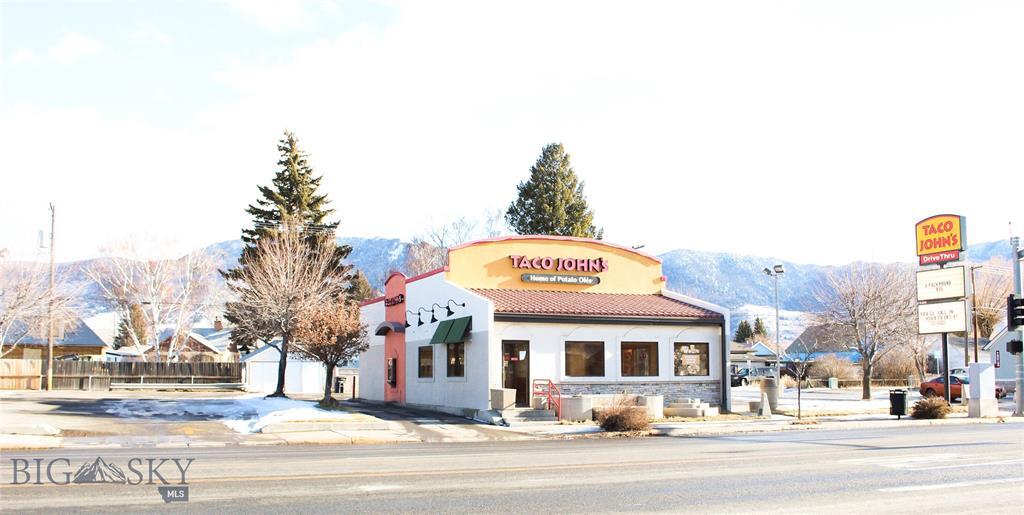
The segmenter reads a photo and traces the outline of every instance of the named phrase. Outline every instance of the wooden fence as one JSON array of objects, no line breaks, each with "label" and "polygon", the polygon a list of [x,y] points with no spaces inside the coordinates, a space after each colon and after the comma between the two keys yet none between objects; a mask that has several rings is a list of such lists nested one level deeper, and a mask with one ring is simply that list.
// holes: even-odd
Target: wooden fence
[{"label": "wooden fence", "polygon": [[[129,362],[54,361],[53,374],[54,390],[109,390],[111,382],[126,383],[165,383],[188,384],[229,383],[241,381],[242,363],[199,362],[195,363]],[[44,360],[0,359],[0,390],[38,389],[46,382],[46,366]]]}]

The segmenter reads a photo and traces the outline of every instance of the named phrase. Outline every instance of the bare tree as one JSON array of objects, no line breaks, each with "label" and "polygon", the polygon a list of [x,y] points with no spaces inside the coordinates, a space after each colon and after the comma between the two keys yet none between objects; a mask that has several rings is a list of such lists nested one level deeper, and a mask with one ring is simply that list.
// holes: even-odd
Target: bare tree
[{"label": "bare tree", "polygon": [[172,328],[171,339],[166,355],[168,361],[177,358],[193,323],[209,308],[209,300],[216,283],[216,262],[208,255],[198,250],[178,259],[164,259],[160,257],[163,246],[151,237],[125,239],[108,245],[100,250],[110,257],[97,260],[85,272],[99,288],[106,302],[115,309],[122,320],[129,320],[132,304],[141,305],[146,325],[147,342],[142,342],[131,332],[132,344],[141,355],[144,345],[152,345],[157,361],[162,359],[160,336],[162,328]]},{"label": "bare tree", "polygon": [[[26,337],[34,332],[45,335],[50,315],[50,292],[48,286],[48,268],[40,263],[0,263],[0,357],[7,355],[15,349]],[[63,274],[55,278],[56,287],[52,299],[52,314],[55,325],[60,326],[71,322],[77,315],[77,300],[80,292]]]},{"label": "bare tree", "polygon": [[893,348],[910,340],[917,333],[909,331],[912,326],[910,322],[916,315],[916,297],[913,275],[907,267],[901,265],[855,264],[845,269],[829,273],[824,284],[819,286],[816,295],[824,308],[818,317],[821,323],[845,327],[855,335],[851,348],[861,355],[862,399],[870,399],[872,370],[879,359]]},{"label": "bare tree", "polygon": [[[237,329],[259,337],[280,352],[277,387],[271,397],[285,397],[284,386],[288,350],[296,328],[303,315],[342,296],[348,286],[346,268],[337,266],[333,231],[309,232],[299,224],[286,221],[280,228],[261,237],[254,252],[243,256],[243,264],[237,277],[229,278],[228,285],[237,298],[227,308],[241,316]],[[275,336],[281,336],[280,344],[272,343]]]},{"label": "bare tree", "polygon": [[464,217],[460,217],[449,223],[428,228],[423,235],[415,237],[409,246],[405,264],[406,271],[412,276],[438,269],[447,264],[448,249],[481,237],[496,237],[503,233],[504,225],[504,216],[502,210],[486,212],[480,220],[475,220]]},{"label": "bare tree", "polygon": [[295,350],[301,356],[321,362],[326,367],[326,376],[324,388],[324,395],[320,402],[321,407],[329,407],[337,404],[331,395],[331,388],[336,367],[352,360],[368,348],[367,330],[360,320],[360,313],[358,305],[343,298],[333,302],[329,302],[315,307],[303,314],[295,328]]},{"label": "bare tree", "polygon": [[979,336],[985,338],[991,337],[996,325],[1005,318],[1006,298],[1012,291],[1012,270],[1009,260],[996,258],[992,258],[975,272],[974,293],[978,332]]}]

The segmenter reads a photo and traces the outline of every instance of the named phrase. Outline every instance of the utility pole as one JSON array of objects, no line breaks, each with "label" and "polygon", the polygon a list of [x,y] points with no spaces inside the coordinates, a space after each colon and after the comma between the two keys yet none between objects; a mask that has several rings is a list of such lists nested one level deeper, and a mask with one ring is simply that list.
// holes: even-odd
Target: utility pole
[{"label": "utility pole", "polygon": [[47,391],[53,391],[53,385],[54,341],[55,337],[54,310],[55,268],[55,250],[54,246],[55,238],[54,232],[55,226],[55,205],[50,203],[51,226],[50,237],[50,258],[49,277],[48,300],[48,342],[47,365]]},{"label": "utility pole", "polygon": [[[1020,248],[1020,237],[1012,236],[1010,240],[1010,244],[1012,255],[1011,263],[1013,272],[1013,287],[1015,296],[1019,299],[1022,295],[1021,272],[1021,260],[1024,256]],[[1014,393],[1016,408],[1014,414],[1015,417],[1024,417],[1024,352],[1016,354],[1016,388]],[[1017,334],[1017,340],[1022,339],[1023,331],[1018,329]]]},{"label": "utility pole", "polygon": [[[972,319],[974,342],[974,362],[978,364],[979,360],[978,355],[979,351],[978,346],[978,324],[976,294],[976,289],[975,270],[984,267],[981,265],[973,265],[970,267],[971,277],[972,306],[973,318]],[[967,357],[966,342],[965,343],[965,365],[967,364],[966,357]]]}]

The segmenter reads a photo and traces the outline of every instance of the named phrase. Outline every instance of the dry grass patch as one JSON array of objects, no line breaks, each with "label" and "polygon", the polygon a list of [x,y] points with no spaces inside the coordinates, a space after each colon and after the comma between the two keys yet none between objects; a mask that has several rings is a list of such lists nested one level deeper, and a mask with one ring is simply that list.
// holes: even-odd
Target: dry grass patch
[{"label": "dry grass patch", "polygon": [[602,429],[611,432],[629,432],[648,431],[650,428],[650,422],[645,408],[636,406],[613,406],[601,410],[598,416],[598,422]]},{"label": "dry grass patch", "polygon": [[914,404],[911,410],[911,416],[915,419],[944,419],[952,410],[949,404],[942,397],[930,397],[921,400]]}]

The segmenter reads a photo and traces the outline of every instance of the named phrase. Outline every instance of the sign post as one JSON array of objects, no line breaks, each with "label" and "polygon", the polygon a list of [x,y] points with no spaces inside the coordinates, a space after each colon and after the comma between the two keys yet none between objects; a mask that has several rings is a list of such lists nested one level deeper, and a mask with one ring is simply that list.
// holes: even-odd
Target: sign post
[{"label": "sign post", "polygon": [[944,397],[948,404],[951,400],[948,342],[948,332],[966,332],[966,311],[964,266],[944,269],[945,263],[960,260],[960,254],[965,248],[966,217],[952,214],[942,214],[929,217],[915,224],[916,250],[920,266],[937,264],[940,268],[919,271],[917,275],[917,286],[919,334],[941,334]]}]

